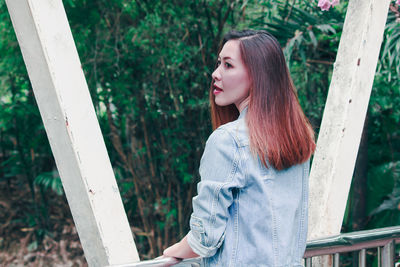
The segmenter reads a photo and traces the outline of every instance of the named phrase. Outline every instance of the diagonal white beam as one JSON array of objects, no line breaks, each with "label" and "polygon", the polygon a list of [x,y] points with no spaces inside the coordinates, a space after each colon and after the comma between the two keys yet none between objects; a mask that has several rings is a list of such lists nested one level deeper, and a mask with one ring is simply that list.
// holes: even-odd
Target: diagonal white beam
[{"label": "diagonal white beam", "polygon": [[328,95],[310,176],[309,233],[309,239],[313,239],[331,235],[339,234],[341,228],[361,136],[373,82],[389,6],[390,0],[350,0],[348,7]]},{"label": "diagonal white beam", "polygon": [[6,0],[7,5],[33,88],[34,92],[60,175],[77,230],[84,250],[85,256],[90,266],[102,266],[140,261],[138,255],[107,152],[75,46],[63,5],[61,0]]}]

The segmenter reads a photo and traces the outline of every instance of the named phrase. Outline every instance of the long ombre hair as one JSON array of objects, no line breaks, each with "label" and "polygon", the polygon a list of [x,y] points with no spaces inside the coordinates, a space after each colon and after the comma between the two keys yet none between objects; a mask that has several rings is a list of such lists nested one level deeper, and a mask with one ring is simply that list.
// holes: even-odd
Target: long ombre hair
[{"label": "long ombre hair", "polygon": [[[277,40],[271,35],[265,31],[244,30],[246,31],[232,31],[226,34],[219,50],[220,53],[224,44],[230,40],[239,40],[242,59],[247,69],[251,81],[250,96],[246,120],[249,132],[250,144],[251,151],[259,156],[265,167],[271,166],[278,170],[285,169],[293,165],[305,162],[310,158],[315,149],[314,132],[299,103],[295,87],[289,73],[282,50]],[[211,113],[213,129],[217,128],[221,125],[237,119],[239,112],[235,105],[221,106],[216,105],[213,90],[214,79],[210,88]]]}]

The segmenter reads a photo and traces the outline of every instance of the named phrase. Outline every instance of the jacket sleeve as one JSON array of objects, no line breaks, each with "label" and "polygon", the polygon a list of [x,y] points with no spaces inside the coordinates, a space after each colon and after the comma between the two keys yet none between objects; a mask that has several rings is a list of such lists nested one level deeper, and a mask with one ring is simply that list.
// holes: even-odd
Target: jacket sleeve
[{"label": "jacket sleeve", "polygon": [[236,188],[235,177],[237,171],[240,153],[235,141],[228,131],[219,128],[212,133],[207,141],[203,155],[201,159],[199,172],[201,179],[197,187],[198,195],[193,198],[193,212],[190,219],[190,230],[188,234],[188,243],[194,252],[203,257],[209,257],[214,255],[224,240],[226,226],[229,214],[228,208],[232,204],[233,200],[232,189]]}]

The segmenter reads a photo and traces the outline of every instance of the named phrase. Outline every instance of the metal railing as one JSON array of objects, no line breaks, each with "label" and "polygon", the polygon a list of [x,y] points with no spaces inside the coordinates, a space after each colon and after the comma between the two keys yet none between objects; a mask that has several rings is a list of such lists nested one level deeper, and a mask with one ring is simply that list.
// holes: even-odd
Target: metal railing
[{"label": "metal railing", "polygon": [[[395,263],[395,247],[396,243],[400,242],[400,226],[384,228],[346,233],[335,236],[309,241],[307,243],[307,248],[304,256],[306,267],[313,266],[312,262],[314,257],[327,255],[331,256],[330,266],[339,267],[340,263],[340,254],[350,252],[358,252],[358,266],[365,267],[367,262],[367,249],[377,249],[378,267],[393,267]],[[150,266],[157,267],[166,267],[170,266],[179,267],[199,267],[201,259],[199,258],[180,260],[168,257],[160,257],[156,259],[121,265],[115,265],[111,267],[146,267]]]},{"label": "metal railing", "polygon": [[167,267],[171,266],[176,267],[200,267],[201,259],[202,258],[196,258],[180,260],[175,258],[169,257],[161,257],[151,260],[141,261],[141,262],[125,264],[121,265],[113,265],[109,267],[163,267]]},{"label": "metal railing", "polygon": [[387,267],[393,267],[395,262],[395,246],[400,240],[400,226],[393,227],[389,227],[371,230],[361,231],[346,233],[335,236],[314,240],[307,242],[307,249],[304,256],[306,263],[306,267],[312,267],[312,258],[318,256],[328,255],[332,256],[331,266],[338,267],[340,266],[340,256],[342,253],[353,252],[358,252],[358,266],[365,267],[367,263],[367,250],[376,249],[376,255],[378,259],[378,266]]}]

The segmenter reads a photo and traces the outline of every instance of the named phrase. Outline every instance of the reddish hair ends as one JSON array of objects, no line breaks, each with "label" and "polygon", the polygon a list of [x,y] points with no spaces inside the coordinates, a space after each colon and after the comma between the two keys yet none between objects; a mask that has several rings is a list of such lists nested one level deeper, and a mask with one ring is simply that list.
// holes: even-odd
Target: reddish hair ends
[{"label": "reddish hair ends", "polygon": [[[250,146],[253,153],[257,154],[266,167],[271,166],[278,170],[282,170],[294,165],[304,162],[310,158],[315,149],[314,132],[299,103],[296,91],[288,70],[282,50],[277,40],[271,35],[265,31],[243,30],[245,31],[232,31],[225,35],[221,48],[228,40],[239,40],[242,59],[248,71],[252,83],[246,121],[249,130]],[[215,102],[215,97],[212,92],[214,86],[210,87],[211,116],[214,130],[221,125],[237,119],[239,112],[234,104],[227,106],[218,106]]]}]

